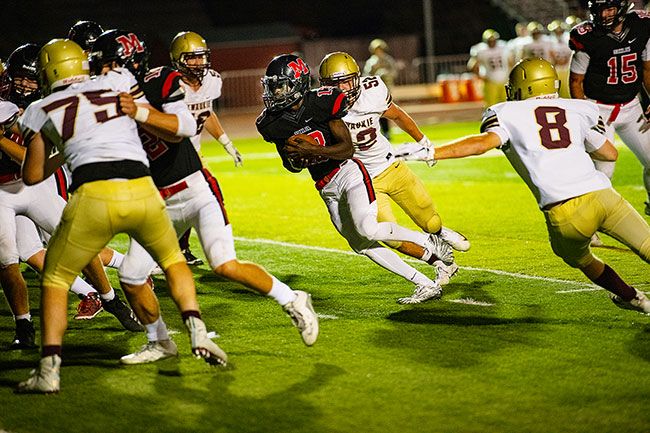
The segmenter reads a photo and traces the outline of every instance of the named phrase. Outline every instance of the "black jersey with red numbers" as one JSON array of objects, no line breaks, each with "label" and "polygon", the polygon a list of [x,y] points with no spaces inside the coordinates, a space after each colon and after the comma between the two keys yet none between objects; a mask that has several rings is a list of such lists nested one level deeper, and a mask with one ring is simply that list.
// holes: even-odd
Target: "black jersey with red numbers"
[{"label": "black jersey with red numbers", "polygon": [[650,34],[650,15],[642,11],[631,11],[625,15],[623,29],[620,34],[615,34],[589,21],[581,23],[571,30],[569,45],[574,51],[582,51],[589,55],[589,64],[584,78],[583,87],[585,95],[589,98],[602,102],[611,104],[628,102],[636,97],[641,88],[643,80],[643,62],[642,55]]},{"label": "black jersey with red numbers", "polygon": [[[0,151],[0,183],[2,183],[20,178],[21,174],[21,165],[17,163],[13,160],[4,152]],[[17,143],[22,145],[22,139],[20,135],[12,133],[8,131],[4,133],[4,137]]]},{"label": "black jersey with red numbers", "polygon": [[[323,87],[311,90],[305,94],[300,107],[296,112],[290,109],[275,112],[265,109],[257,119],[256,124],[258,131],[266,141],[274,143],[278,152],[283,159],[283,163],[287,168],[287,156],[283,149],[288,138],[297,134],[306,134],[314,138],[320,145],[329,146],[335,144],[329,125],[329,121],[342,118],[346,113],[345,108],[346,104],[345,95],[338,88],[330,87]],[[320,180],[339,166],[343,160],[326,159],[307,167],[314,181]]]},{"label": "black jersey with red numbers", "polygon": [[[201,169],[202,165],[201,160],[188,137],[177,143],[168,142],[140,127],[139,134],[150,161],[150,168],[154,182],[159,187],[170,185]],[[179,72],[169,67],[159,67],[149,70],[140,84],[149,103],[158,110],[163,111],[163,104],[184,100],[184,92],[179,83],[181,76]]]}]

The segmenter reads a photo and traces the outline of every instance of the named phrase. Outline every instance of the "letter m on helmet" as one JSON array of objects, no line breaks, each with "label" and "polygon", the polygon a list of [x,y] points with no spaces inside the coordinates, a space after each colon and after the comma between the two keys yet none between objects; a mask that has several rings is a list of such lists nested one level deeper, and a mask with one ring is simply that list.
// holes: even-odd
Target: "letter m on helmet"
[{"label": "letter m on helmet", "polygon": [[288,65],[293,71],[294,72],[295,78],[298,78],[304,74],[309,74],[310,71],[309,68],[301,58],[296,58],[296,60],[294,61],[289,62]]},{"label": "letter m on helmet", "polygon": [[141,53],[145,50],[142,44],[134,33],[128,33],[128,35],[120,35],[115,38],[117,42],[121,44],[124,49],[124,56],[128,57],[135,53]]}]

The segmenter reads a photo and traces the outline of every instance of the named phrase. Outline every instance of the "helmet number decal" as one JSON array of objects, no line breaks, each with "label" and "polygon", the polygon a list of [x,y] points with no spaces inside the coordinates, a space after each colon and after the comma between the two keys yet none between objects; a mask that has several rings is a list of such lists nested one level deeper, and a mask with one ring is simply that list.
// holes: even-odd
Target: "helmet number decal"
[{"label": "helmet number decal", "polygon": [[[633,83],[637,81],[638,77],[636,65],[634,64],[637,60],[637,53],[631,53],[621,56],[621,68],[620,81],[625,84]],[[619,84],[618,61],[618,57],[613,56],[608,59],[607,63],[609,70],[609,75],[607,79],[607,84],[614,85]]]},{"label": "helmet number decal", "polygon": [[[74,134],[74,129],[81,96],[75,95],[55,101],[41,108],[47,113],[65,107],[61,128],[61,135],[62,141],[68,141]],[[108,115],[108,109],[94,111],[95,118],[98,123],[103,123],[109,120],[126,115],[118,109],[118,97],[114,94],[111,96],[100,96],[111,91],[105,90],[99,90],[101,91],[85,92],[81,94],[92,104],[98,106],[112,105],[112,111],[116,114],[112,115]]]},{"label": "helmet number decal", "polygon": [[536,108],[534,112],[537,124],[540,126],[539,133],[542,146],[548,149],[558,149],[567,148],[571,143],[570,131],[566,126],[567,121],[565,109],[557,107],[541,106]]}]

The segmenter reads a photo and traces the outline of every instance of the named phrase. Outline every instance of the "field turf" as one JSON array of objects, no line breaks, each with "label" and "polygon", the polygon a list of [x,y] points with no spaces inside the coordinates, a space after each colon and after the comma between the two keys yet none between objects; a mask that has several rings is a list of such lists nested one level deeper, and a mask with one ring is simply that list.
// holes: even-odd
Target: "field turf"
[{"label": "field turf", "polygon": [[[190,356],[187,335],[162,279],[156,278],[156,292],[181,354],[180,359],[136,367],[121,367],[117,359],[145,344],[145,335],[123,331],[116,320],[104,312],[91,321],[72,321],[76,299],[70,295],[70,321],[65,341],[60,394],[21,396],[11,392],[16,383],[26,378],[38,359],[38,351],[8,351],[14,324],[5,302],[0,311],[0,428],[13,433],[44,432],[478,432],[650,432],[650,317],[616,308],[602,291],[551,253],[542,216],[530,192],[499,152],[465,160],[443,161],[431,169],[421,162],[410,165],[426,184],[446,225],[462,232],[472,241],[471,251],[456,256],[462,270],[445,289],[443,299],[414,306],[399,306],[394,300],[411,293],[412,285],[351,251],[329,222],[326,210],[306,172],[295,176],[283,170],[272,146],[257,139],[236,141],[245,165],[237,169],[218,143],[204,143],[205,158],[220,181],[234,230],[239,259],[256,261],[294,288],[311,292],[321,323],[321,336],[314,347],[305,347],[282,309],[274,302],[214,276],[205,265],[194,268],[199,299],[207,326],[219,334],[218,344],[230,355],[229,367],[216,369]],[[641,290],[650,291],[649,266],[613,239],[603,236],[606,247],[596,250],[624,279]],[[645,197],[639,163],[627,149],[621,147],[614,185],[641,213]],[[426,127],[427,134],[437,143],[477,131],[476,122]],[[38,279],[28,270],[32,310],[38,328]],[[196,236],[192,236],[193,251],[203,258]],[[120,236],[112,244],[122,250],[126,241]],[[411,262],[432,277],[432,268]],[[117,287],[115,271],[109,270],[110,278]],[[414,226],[402,215],[404,225]]]}]

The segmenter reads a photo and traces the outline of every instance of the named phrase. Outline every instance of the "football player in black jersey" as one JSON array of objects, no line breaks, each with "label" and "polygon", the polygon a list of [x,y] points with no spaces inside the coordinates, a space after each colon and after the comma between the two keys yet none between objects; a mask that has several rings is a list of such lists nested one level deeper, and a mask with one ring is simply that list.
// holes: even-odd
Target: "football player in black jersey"
[{"label": "football player in black jersey", "polygon": [[[412,296],[399,299],[400,303],[417,303],[441,297],[442,291],[439,285],[407,264],[392,251],[379,245],[383,241],[409,241],[422,246],[448,264],[453,261],[453,253],[449,245],[437,236],[417,232],[401,227],[393,222],[377,222],[377,204],[371,178],[362,163],[356,159],[352,159],[354,148],[350,133],[342,119],[346,112],[347,103],[345,94],[335,87],[325,87],[309,90],[310,69],[303,59],[292,54],[284,54],[276,57],[271,61],[262,80],[264,101],[266,108],[257,119],[256,125],[259,132],[266,141],[274,143],[286,169],[292,172],[298,172],[307,167],[328,210],[333,224],[355,252],[366,255],[378,264],[414,283],[417,288]],[[303,133],[311,138],[300,137]]]},{"label": "football player in black jersey", "polygon": [[[625,144],[632,150],[643,166],[644,185],[649,197],[645,207],[645,213],[650,216],[650,135],[647,131],[647,119],[638,94],[650,90],[650,51],[648,47],[650,35],[650,15],[645,11],[630,10],[631,4],[626,0],[590,0],[589,5],[591,20],[580,23],[571,30],[569,46],[575,51],[571,61],[570,88],[572,98],[586,98],[596,102],[606,123],[607,137],[613,142],[615,131]],[[612,178],[615,163],[595,161],[597,168]]]},{"label": "football player in black jersey", "polygon": [[104,30],[97,22],[88,20],[79,20],[70,28],[68,33],[67,38],[77,43],[84,51],[87,55],[91,52],[95,41]]},{"label": "football player in black jersey", "polygon": [[[196,132],[197,125],[184,100],[184,90],[180,83],[182,76],[178,71],[169,67],[147,68],[146,46],[132,33],[116,31],[110,38],[101,37],[96,41],[93,63],[97,63],[99,52],[103,54],[102,65],[118,65],[127,67],[138,77],[141,88],[152,107],[176,117],[178,126],[176,134],[161,133],[149,127],[140,128],[140,136],[149,159],[152,176],[167,206],[167,210],[179,236],[192,227],[196,230],[211,268],[217,275],[242,284],[260,293],[274,298],[284,309],[298,327],[306,345],[314,344],[318,335],[318,319],[311,305],[311,297],[307,292],[293,290],[257,264],[238,260],[235,251],[231,225],[225,209],[222,193],[216,178],[203,166],[200,158],[190,139]],[[120,272],[120,280],[133,303],[134,310],[147,329],[148,343],[138,351],[120,359],[125,364],[138,364],[151,362],[176,355],[177,350],[160,315],[159,307],[147,280],[154,262],[141,246],[132,241]],[[123,108],[133,105],[133,100],[122,99]],[[123,49],[122,43],[134,47],[134,50]]]}]

